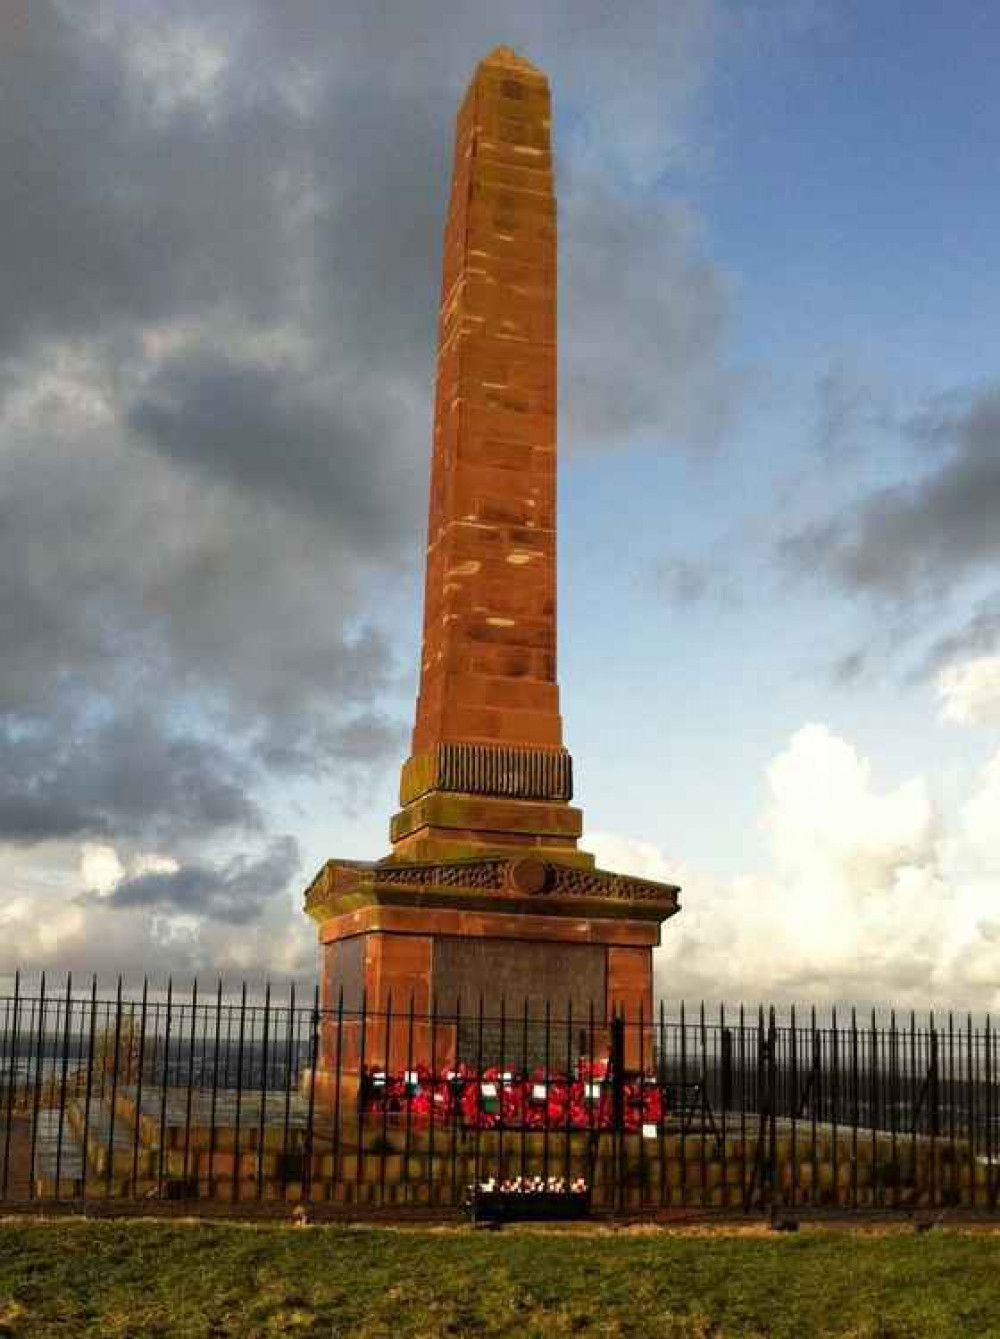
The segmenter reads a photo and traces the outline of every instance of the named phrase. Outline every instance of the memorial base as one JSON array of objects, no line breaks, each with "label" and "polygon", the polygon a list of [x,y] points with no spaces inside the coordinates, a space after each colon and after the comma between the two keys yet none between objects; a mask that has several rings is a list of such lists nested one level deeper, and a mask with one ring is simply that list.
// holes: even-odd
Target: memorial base
[{"label": "memorial base", "polygon": [[504,855],[429,864],[327,862],[307,892],[307,911],[318,923],[321,950],[321,1026],[317,1090],[327,1087],[336,1068],[344,1075],[379,1069],[392,1072],[425,1067],[437,1072],[463,1064],[562,1068],[577,1056],[606,1053],[608,1028],[615,1013],[627,1020],[625,1065],[636,1068],[652,1059],[648,1033],[653,1021],[652,950],[659,943],[661,922],[677,911],[676,887],[552,860]]}]

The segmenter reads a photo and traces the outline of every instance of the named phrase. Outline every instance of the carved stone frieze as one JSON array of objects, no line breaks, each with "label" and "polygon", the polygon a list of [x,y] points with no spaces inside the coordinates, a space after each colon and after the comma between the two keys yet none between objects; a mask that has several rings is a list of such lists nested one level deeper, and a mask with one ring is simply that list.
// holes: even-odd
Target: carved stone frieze
[{"label": "carved stone frieze", "polygon": [[477,896],[477,904],[482,905],[482,894],[495,898],[499,907],[511,896],[528,897],[542,906],[576,899],[617,905],[628,904],[669,915],[676,911],[679,887],[597,869],[583,869],[532,856],[494,857],[431,863],[388,862],[367,864],[327,862],[307,892],[307,909],[315,915],[340,900],[367,893],[377,898],[395,891],[428,894],[438,891],[454,895],[466,892]]}]

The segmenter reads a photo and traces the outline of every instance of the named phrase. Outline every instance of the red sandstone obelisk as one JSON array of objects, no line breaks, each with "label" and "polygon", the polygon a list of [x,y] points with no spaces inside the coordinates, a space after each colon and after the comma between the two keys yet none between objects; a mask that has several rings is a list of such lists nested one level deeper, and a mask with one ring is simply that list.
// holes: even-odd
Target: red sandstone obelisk
[{"label": "red sandstone obelisk", "polygon": [[405,807],[393,824],[394,857],[457,856],[492,846],[573,852],[581,829],[581,813],[568,807],[572,768],[563,744],[556,671],[556,218],[550,139],[550,93],[543,73],[503,47],[480,63],[458,114],[453,178],[445,236],[440,312],[421,677],[411,757],[403,769],[401,798]]},{"label": "red sandstone obelisk", "polygon": [[[572,806],[572,763],[563,743],[556,669],[556,213],[552,174],[550,97],[546,78],[537,68],[505,47],[480,62],[458,113],[453,178],[446,226],[440,313],[420,688],[410,758],[403,764],[399,811],[391,822],[392,851],[377,862],[328,861],[307,890],[306,909],[319,924],[323,958],[321,985],[324,1005],[385,1010],[412,1008],[418,1017],[437,1007],[524,1000],[540,1011],[547,1000],[603,1022],[614,1008],[652,1017],[652,953],[662,921],[677,911],[677,887],[597,870],[592,855],[577,849],[583,815]],[[420,1057],[427,1037],[418,1025],[408,1048]],[[462,1049],[457,1029],[451,1052]]]}]

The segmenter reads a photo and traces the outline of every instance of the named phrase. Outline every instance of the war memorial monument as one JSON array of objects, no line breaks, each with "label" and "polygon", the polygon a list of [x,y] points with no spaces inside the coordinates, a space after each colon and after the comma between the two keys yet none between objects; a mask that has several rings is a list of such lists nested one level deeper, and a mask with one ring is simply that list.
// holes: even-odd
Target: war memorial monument
[{"label": "war memorial monument", "polygon": [[998,1211],[996,1030],[966,1021],[878,1026],[875,1016],[818,1022],[719,1006],[717,1016],[653,1013],[652,953],[680,889],[599,869],[585,849],[561,722],[556,667],[556,238],[547,79],[505,47],[479,64],[459,113],[444,250],[420,684],[410,756],[405,760],[389,849],[380,859],[330,859],[306,891],[306,909],[318,926],[322,969],[310,1001],[253,999],[173,990],[134,998],[76,990],[21,989],[0,1002],[0,1204],[127,1199],[136,1207],[277,1202],[339,1213],[400,1208],[529,1216],[756,1211],[896,1211]]},{"label": "war memorial monument", "polygon": [[[528,61],[502,46],[479,63],[459,110],[443,255],[420,682],[410,756],[401,766],[400,809],[390,821],[391,852],[376,861],[329,859],[306,891],[306,911],[317,923],[321,948],[321,1000],[326,1017],[343,996],[345,1007],[400,1011],[411,1003],[417,1016],[458,1008],[553,1007],[605,1022],[615,1010],[652,1019],[652,955],[663,921],[678,911],[678,887],[603,871],[579,845],[583,813],[572,805],[572,762],[563,740],[556,667],[557,239],[548,79]],[[417,1029],[415,1056],[426,1061],[426,1029]],[[329,1059],[329,1030],[321,1049],[320,1075]]]}]

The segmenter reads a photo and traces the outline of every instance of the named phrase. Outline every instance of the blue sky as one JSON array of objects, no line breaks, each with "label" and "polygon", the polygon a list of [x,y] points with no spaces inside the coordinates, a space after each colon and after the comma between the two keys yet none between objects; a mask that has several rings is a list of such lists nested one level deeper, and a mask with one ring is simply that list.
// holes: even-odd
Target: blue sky
[{"label": "blue sky", "polygon": [[311,929],[297,909],[301,889],[324,858],[383,855],[416,692],[437,283],[454,111],[476,59],[505,41],[547,69],[553,87],[560,214],[559,678],[580,803],[600,861],[684,883],[684,913],[667,927],[658,970],[664,992],[995,1006],[1000,975],[1000,598],[990,505],[1000,506],[1000,382],[997,364],[997,12],[985,5],[652,2],[616,15],[600,3],[493,9],[292,5],[278,27],[267,6],[114,4],[93,22],[60,5],[15,6],[4,59],[18,62],[0,154],[16,190],[0,235],[16,281],[0,331],[0,503],[8,514],[0,743],[8,781],[0,791],[0,965],[138,970],[150,957],[178,971],[312,973]]}]

